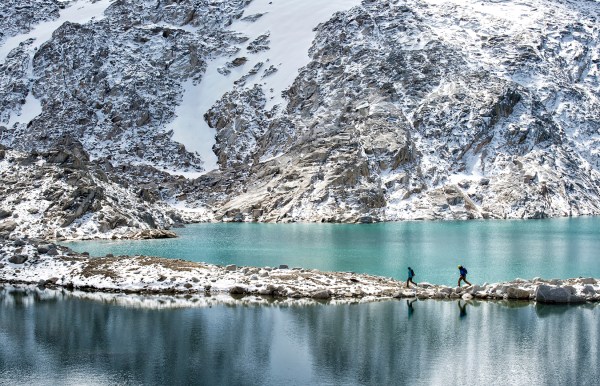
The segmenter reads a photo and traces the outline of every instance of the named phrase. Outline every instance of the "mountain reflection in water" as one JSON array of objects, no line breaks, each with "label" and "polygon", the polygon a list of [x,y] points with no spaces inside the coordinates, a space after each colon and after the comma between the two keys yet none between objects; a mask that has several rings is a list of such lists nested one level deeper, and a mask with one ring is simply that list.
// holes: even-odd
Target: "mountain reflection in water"
[{"label": "mountain reflection in water", "polygon": [[0,384],[226,384],[231,385],[294,384],[594,384],[599,378],[600,306],[543,306],[525,303],[418,301],[387,301],[357,304],[281,304],[276,302],[266,306],[253,306],[241,303],[170,309],[125,308],[106,297],[103,302],[77,298],[66,292],[45,292],[5,289],[0,292]]}]

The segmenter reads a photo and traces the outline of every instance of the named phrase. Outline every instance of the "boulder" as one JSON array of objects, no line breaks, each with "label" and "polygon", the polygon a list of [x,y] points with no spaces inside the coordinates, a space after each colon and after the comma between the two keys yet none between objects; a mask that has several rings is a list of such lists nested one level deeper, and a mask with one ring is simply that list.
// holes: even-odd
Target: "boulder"
[{"label": "boulder", "polygon": [[535,291],[534,297],[537,302],[544,303],[579,303],[587,301],[584,297],[573,295],[569,289],[562,287],[555,287],[547,285],[539,285]]},{"label": "boulder", "polygon": [[596,292],[592,285],[588,285],[590,284],[586,285],[585,286],[582,291],[583,294],[592,296],[596,294]]},{"label": "boulder", "polygon": [[329,290],[325,289],[323,290],[318,290],[314,292],[311,294],[311,298],[316,299],[328,299],[331,297],[331,293]]},{"label": "boulder", "polygon": [[241,286],[234,286],[229,290],[230,294],[245,294],[247,293],[247,289]]},{"label": "boulder", "polygon": [[478,285],[474,285],[470,287],[468,291],[469,294],[473,295],[483,290],[483,287],[482,287]]},{"label": "boulder", "polygon": [[530,295],[529,291],[520,288],[514,287],[509,287],[506,292],[507,298],[509,299],[524,300],[528,300],[530,296]]},{"label": "boulder", "polygon": [[22,264],[26,262],[28,258],[26,255],[22,255],[18,254],[16,255],[15,255],[10,258],[9,257],[9,262],[15,264]]},{"label": "boulder", "polygon": [[4,209],[0,209],[0,219],[4,219],[10,217],[12,214],[12,212]]},{"label": "boulder", "polygon": [[231,265],[227,265],[225,268],[226,271],[236,271],[237,269],[237,265],[233,264],[229,264]]},{"label": "boulder", "polygon": [[15,230],[18,224],[15,222],[11,220],[10,220],[0,223],[0,232],[11,232]]},{"label": "boulder", "polygon": [[47,253],[52,249],[55,247],[51,244],[39,244],[37,248],[38,253],[42,254],[46,254]]},{"label": "boulder", "polygon": [[18,239],[14,241],[13,245],[17,247],[26,245],[25,241],[21,240],[22,239]]},{"label": "boulder", "polygon": [[279,269],[289,269],[288,265],[285,265],[283,264],[279,266]]}]

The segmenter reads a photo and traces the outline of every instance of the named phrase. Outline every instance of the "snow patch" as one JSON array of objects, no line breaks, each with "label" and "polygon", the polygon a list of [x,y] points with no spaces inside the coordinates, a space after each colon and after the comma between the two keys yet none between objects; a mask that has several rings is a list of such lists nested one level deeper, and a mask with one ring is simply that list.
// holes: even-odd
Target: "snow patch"
[{"label": "snow patch", "polygon": [[[309,63],[308,51],[315,36],[314,28],[320,23],[328,20],[335,12],[345,10],[360,4],[360,0],[305,0],[301,1],[281,0],[255,0],[246,9],[242,18],[231,24],[229,30],[245,35],[248,39],[233,57],[219,57],[209,62],[201,82],[197,86],[191,81],[185,82],[183,101],[176,111],[177,118],[168,126],[173,130],[173,140],[184,144],[188,151],[197,152],[204,162],[205,171],[218,169],[217,158],[212,149],[215,142],[216,131],[208,126],[203,115],[226,93],[233,89],[236,81],[262,62],[261,70],[246,79],[248,87],[254,83],[260,84],[267,98],[266,109],[272,109],[275,105],[284,103],[282,92],[292,84],[301,67]],[[248,44],[260,36],[268,33],[269,49],[256,52],[248,49]],[[232,67],[229,64],[234,58],[246,58],[246,62],[241,65]],[[253,22],[243,17],[264,14]],[[265,70],[272,67],[278,71],[267,74]],[[222,75],[224,67],[229,73]]]}]

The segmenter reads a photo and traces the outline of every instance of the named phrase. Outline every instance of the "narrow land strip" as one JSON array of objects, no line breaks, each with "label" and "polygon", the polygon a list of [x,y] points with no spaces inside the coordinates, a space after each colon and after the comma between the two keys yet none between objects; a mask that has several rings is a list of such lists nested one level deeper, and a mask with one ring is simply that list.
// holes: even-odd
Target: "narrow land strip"
[{"label": "narrow land strip", "polygon": [[507,282],[459,287],[452,287],[421,282],[417,287],[405,288],[405,283],[392,278],[351,272],[327,272],[311,269],[281,267],[238,267],[234,265],[224,266],[148,256],[108,256],[99,258],[77,253],[66,247],[33,239],[0,241],[0,283],[17,284],[34,284],[46,288],[58,287],[96,292],[111,292],[149,294],[213,294],[256,295],[297,299],[355,299],[370,300],[390,298],[448,299],[520,300],[547,303],[569,303],[600,302],[600,281],[593,278],[554,279],[550,280],[535,278],[531,280],[517,279]]}]

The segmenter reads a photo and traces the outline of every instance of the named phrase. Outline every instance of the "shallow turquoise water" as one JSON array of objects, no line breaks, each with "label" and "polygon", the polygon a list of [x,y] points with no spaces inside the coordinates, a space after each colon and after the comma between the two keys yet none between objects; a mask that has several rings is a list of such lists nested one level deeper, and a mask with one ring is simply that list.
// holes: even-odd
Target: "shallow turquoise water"
[{"label": "shallow turquoise water", "polygon": [[218,306],[170,310],[132,309],[112,304],[71,298],[68,293],[47,299],[37,294],[0,290],[0,385],[60,384],[131,385],[375,385],[402,384],[431,385],[597,385],[600,378],[600,306],[547,306],[518,303],[419,301],[410,304],[405,300],[349,305],[317,305],[297,307],[267,306]]},{"label": "shallow turquoise water", "polygon": [[323,270],[350,271],[388,276],[405,280],[407,265],[415,269],[417,281],[454,285],[457,279],[457,264],[468,267],[470,281],[480,283],[533,277],[558,278],[600,276],[600,218],[567,218],[561,219],[513,221],[402,222],[361,225],[336,224],[197,224],[176,230],[181,237],[177,239],[140,241],[89,241],[66,244],[81,252],[86,251],[100,257],[107,253],[122,254],[144,254],[212,263],[263,266],[278,266],[283,263],[293,267],[315,268]]}]

